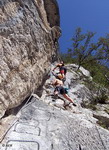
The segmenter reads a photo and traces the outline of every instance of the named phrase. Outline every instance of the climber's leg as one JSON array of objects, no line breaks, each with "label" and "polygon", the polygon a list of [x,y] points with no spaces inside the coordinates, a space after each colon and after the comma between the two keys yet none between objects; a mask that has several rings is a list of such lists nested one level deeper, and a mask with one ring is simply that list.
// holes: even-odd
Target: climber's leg
[{"label": "climber's leg", "polygon": [[66,94],[62,94],[64,98],[65,98],[72,103],[73,103],[74,106],[76,106],[76,105],[70,97]]}]

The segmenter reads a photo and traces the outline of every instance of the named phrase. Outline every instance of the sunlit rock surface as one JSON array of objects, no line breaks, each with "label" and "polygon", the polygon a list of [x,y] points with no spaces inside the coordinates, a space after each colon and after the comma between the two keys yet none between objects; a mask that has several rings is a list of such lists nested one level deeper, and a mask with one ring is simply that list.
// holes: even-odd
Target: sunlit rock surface
[{"label": "sunlit rock surface", "polygon": [[69,111],[66,111],[55,108],[57,107],[50,106],[43,102],[38,98],[32,98],[31,102],[19,112],[18,116],[17,114],[18,119],[9,131],[4,140],[0,146],[1,150],[5,150],[5,146],[3,148],[3,145],[7,145],[9,150],[13,150],[13,149],[17,150],[21,149],[22,150],[96,150],[108,150],[109,148],[109,131],[104,129],[99,126],[96,125],[96,119],[94,119],[89,111],[84,109],[81,114],[73,113]]},{"label": "sunlit rock surface", "polygon": [[[98,123],[99,119],[102,119],[108,126],[108,121],[109,115],[105,113],[102,108],[99,112],[95,112],[90,109],[88,109],[81,107],[82,102],[90,99],[90,91],[83,83],[84,79],[92,80],[88,71],[83,68],[78,73],[76,66],[73,64],[67,66],[68,71],[66,77],[66,81],[64,86],[68,86],[69,90],[68,94],[74,101],[77,105],[75,108],[72,104],[65,110],[63,106],[64,102],[68,103],[60,94],[58,98],[51,96],[53,95],[54,87],[49,83],[55,78],[50,72],[50,78],[46,80],[44,85],[41,90],[42,96],[40,92],[40,98],[35,94],[31,95],[24,106],[20,109],[17,115],[14,115],[14,121],[10,124],[10,128],[8,127],[7,133],[2,140],[0,145],[1,150],[5,150],[7,144],[8,145],[7,149],[11,150],[15,149],[16,150],[22,149],[20,150],[96,150],[109,150],[109,130],[102,128]],[[53,69],[54,65],[51,65],[51,70]]]},{"label": "sunlit rock surface", "polygon": [[[44,79],[49,69],[49,66],[56,54],[58,45],[57,41],[60,35],[59,23],[60,23],[58,6],[55,0],[49,0],[51,1],[45,0],[1,0],[0,3],[0,118],[3,116],[6,110],[14,107],[19,105],[22,101],[38,88]],[[51,23],[51,15],[53,19]]]}]

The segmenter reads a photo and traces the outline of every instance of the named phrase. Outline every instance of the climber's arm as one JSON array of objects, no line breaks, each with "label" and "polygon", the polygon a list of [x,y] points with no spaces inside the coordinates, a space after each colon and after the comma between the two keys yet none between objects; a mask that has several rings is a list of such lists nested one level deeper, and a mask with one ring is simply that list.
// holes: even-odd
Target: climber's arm
[{"label": "climber's arm", "polygon": [[54,66],[54,69],[51,71],[54,71],[58,66],[59,68],[59,64],[57,64],[55,68]]},{"label": "climber's arm", "polygon": [[53,72],[57,67],[57,66],[52,70]]}]

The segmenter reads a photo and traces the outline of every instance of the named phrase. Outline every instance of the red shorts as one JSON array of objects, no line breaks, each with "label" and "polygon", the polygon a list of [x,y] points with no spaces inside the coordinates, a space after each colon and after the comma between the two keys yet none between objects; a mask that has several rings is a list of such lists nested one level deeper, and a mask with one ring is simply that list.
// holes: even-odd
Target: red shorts
[{"label": "red shorts", "polygon": [[63,74],[64,74],[64,70],[61,70],[60,73]]}]

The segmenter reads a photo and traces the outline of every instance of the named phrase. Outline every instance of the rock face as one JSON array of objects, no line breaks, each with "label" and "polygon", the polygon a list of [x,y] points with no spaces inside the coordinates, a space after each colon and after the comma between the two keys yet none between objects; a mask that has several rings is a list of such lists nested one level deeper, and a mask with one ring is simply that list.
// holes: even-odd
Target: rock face
[{"label": "rock face", "polygon": [[[19,105],[22,101],[34,91],[38,88],[42,82],[44,76],[47,74],[49,65],[52,60],[52,56],[56,55],[58,45],[57,41],[60,35],[59,20],[59,13],[58,6],[55,0],[2,0],[0,3],[0,117],[2,117],[7,109],[9,109]],[[51,18],[54,18],[52,22]]]},{"label": "rock face", "polygon": [[[90,76],[90,72],[82,67],[81,66],[78,72],[77,70],[78,66],[74,64],[68,64],[70,65],[66,65],[67,70],[66,81],[65,80],[64,85],[67,89],[68,87],[68,93],[72,98],[74,101],[79,103],[80,104],[84,103],[85,102],[90,102],[90,100],[92,96],[92,94],[85,84],[85,80],[92,81],[92,77]],[[55,77],[51,74],[50,78],[47,80],[46,81],[46,82],[42,96],[44,100],[45,101],[48,103],[52,103],[52,101],[48,97],[49,101],[47,101],[47,98],[43,97],[48,93],[53,93],[53,89],[54,89],[53,87],[48,85],[48,83],[50,83]],[[58,72],[58,68],[54,73],[56,74]],[[53,69],[55,65],[51,65],[51,66]]]},{"label": "rock face", "polygon": [[[104,129],[97,123],[99,118],[98,114],[93,115],[93,111],[82,107],[81,106],[82,101],[86,101],[90,96],[88,88],[83,85],[83,80],[87,79],[88,80],[92,80],[88,71],[81,67],[77,73],[78,66],[72,64],[67,66],[68,70],[66,77],[65,86],[69,85],[69,90],[68,95],[74,100],[77,105],[76,107],[71,104],[66,110],[62,108],[63,101],[67,101],[59,94],[58,98],[53,96],[54,87],[50,83],[55,77],[51,74],[50,78],[46,80],[45,85],[44,83],[42,95],[40,98],[36,94],[32,94],[27,101],[27,102],[19,111],[16,115],[12,115],[11,117],[15,119],[10,127],[7,123],[8,129],[5,133],[7,133],[2,136],[0,146],[0,150],[5,150],[7,145],[7,149],[11,150],[15,149],[16,150],[22,149],[20,150],[109,150],[109,130]],[[107,126],[108,122],[109,115],[104,114],[101,110],[100,114],[103,120],[107,120]],[[0,122],[0,126],[6,126],[5,120],[9,120],[7,116],[3,122]],[[97,116],[95,119],[95,115]]]},{"label": "rock face", "polygon": [[51,107],[49,106],[38,98],[32,98],[31,102],[21,110],[17,116],[18,119],[13,125],[6,136],[4,140],[0,145],[0,150],[5,150],[7,144],[9,150],[13,150],[13,149],[17,150],[21,149],[22,150],[108,150],[109,148],[109,131],[104,129],[100,127],[95,124],[96,121],[91,115],[88,111],[82,111],[82,114],[77,114],[70,112],[56,109],[55,107]]},{"label": "rock face", "polygon": [[[66,65],[67,71],[68,69],[66,76],[66,80],[64,83],[64,87],[67,88],[68,88],[68,94],[74,101],[78,106],[79,109],[77,109],[72,105],[70,103],[70,109],[69,107],[67,108],[71,110],[69,111],[78,112],[76,113],[81,112],[82,106],[83,108],[87,108],[90,110],[94,117],[98,119],[98,124],[105,128],[109,130],[109,98],[107,100],[107,103],[102,104],[98,102],[99,103],[95,104],[92,102],[95,100],[97,91],[98,89],[93,86],[94,84],[93,79],[90,74],[90,72],[82,67],[81,66],[79,70],[77,70],[78,66],[74,64],[68,64],[70,65]],[[63,108],[63,104],[66,103],[68,104],[68,101],[65,100],[62,95],[58,94],[60,95],[57,97],[53,97],[52,94],[53,96],[54,87],[49,84],[55,78],[52,73],[50,77],[50,78],[46,80],[45,84],[43,87],[44,90],[43,91],[41,99],[45,102],[51,105]],[[109,91],[108,89],[104,89],[106,90],[105,94],[109,97]],[[52,64],[52,67],[51,71],[54,67]],[[55,73],[59,71],[57,69]]]}]

